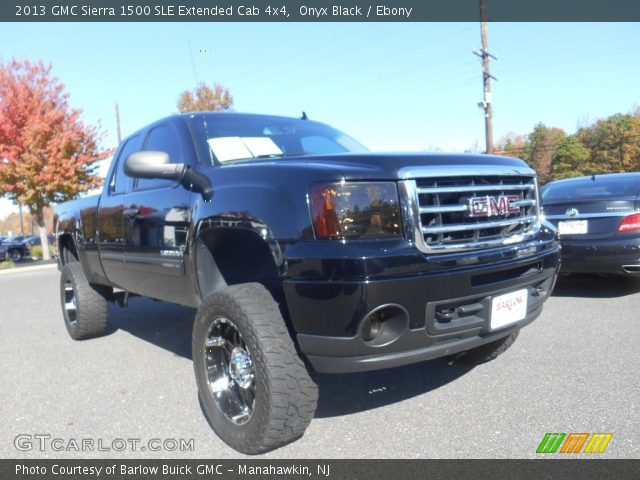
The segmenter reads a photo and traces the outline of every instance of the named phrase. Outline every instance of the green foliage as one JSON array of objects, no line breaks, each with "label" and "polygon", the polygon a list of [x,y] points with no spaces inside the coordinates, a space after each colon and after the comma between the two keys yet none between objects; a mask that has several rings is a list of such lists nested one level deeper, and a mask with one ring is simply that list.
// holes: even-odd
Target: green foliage
[{"label": "green foliage", "polygon": [[[43,255],[43,249],[41,245],[36,245],[32,247],[31,247],[29,251],[32,258],[35,258],[42,259]],[[58,254],[57,253],[55,246],[50,245],[49,248],[49,253],[51,257],[52,257]]]},{"label": "green foliage", "polygon": [[565,139],[566,133],[561,129],[553,127],[551,128],[540,123],[535,126],[533,131],[529,136],[530,165],[538,172],[540,182],[543,184],[552,180],[553,164],[556,156],[558,143]]},{"label": "green foliage", "polygon": [[560,179],[587,175],[596,172],[590,161],[590,150],[580,141],[576,135],[569,135],[559,142],[556,149],[552,173],[553,179]]},{"label": "green foliage", "polygon": [[8,259],[8,260],[0,262],[0,270],[8,269],[11,268],[15,268],[15,264],[12,260]]},{"label": "green foliage", "polygon": [[634,117],[630,114],[616,114],[607,118],[599,120],[591,127],[580,129],[578,135],[591,152],[591,162],[597,166],[599,171],[629,171],[628,167],[632,166],[634,162],[633,155],[628,148],[639,139],[632,137],[634,121]]},{"label": "green foliage", "polygon": [[524,160],[538,172],[540,183],[543,184],[551,180],[600,173],[640,171],[640,108],[633,113],[617,114],[601,119],[586,127],[580,128],[575,134],[569,135],[559,128],[549,127],[540,123],[535,126],[532,132],[525,136],[510,134],[498,144],[497,154],[519,157]]}]

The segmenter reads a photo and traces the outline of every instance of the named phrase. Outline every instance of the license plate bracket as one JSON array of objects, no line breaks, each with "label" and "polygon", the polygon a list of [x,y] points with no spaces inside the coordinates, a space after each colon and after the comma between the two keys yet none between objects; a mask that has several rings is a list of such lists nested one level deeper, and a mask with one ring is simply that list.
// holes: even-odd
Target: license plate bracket
[{"label": "license plate bracket", "polygon": [[558,231],[560,235],[582,235],[588,233],[588,220],[569,220],[567,221],[560,221],[558,224]]},{"label": "license plate bracket", "polygon": [[491,309],[490,326],[491,330],[495,330],[524,319],[526,316],[527,309],[528,289],[522,289],[494,297],[491,302]]}]

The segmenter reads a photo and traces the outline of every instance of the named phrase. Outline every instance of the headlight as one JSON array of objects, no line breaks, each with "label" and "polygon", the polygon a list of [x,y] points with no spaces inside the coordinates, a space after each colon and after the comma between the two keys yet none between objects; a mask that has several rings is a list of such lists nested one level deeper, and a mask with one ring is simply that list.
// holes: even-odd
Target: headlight
[{"label": "headlight", "polygon": [[352,183],[341,183],[321,184],[313,187],[310,192],[310,208],[316,239],[346,239],[400,237],[402,233],[397,185],[392,182]]}]

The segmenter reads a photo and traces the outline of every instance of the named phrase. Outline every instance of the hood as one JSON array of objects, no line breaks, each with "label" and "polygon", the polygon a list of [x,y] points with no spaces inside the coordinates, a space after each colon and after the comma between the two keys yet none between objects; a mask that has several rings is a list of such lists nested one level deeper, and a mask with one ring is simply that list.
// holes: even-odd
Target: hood
[{"label": "hood", "polygon": [[[384,180],[414,177],[409,172],[412,168],[429,167],[434,168],[439,167],[448,168],[464,167],[468,170],[478,166],[478,173],[482,174],[482,167],[489,165],[502,167],[506,170],[517,170],[529,168],[524,161],[514,158],[483,154],[401,153],[345,153],[343,154],[298,156],[258,161],[262,164],[267,164],[291,167],[313,169],[328,169],[340,172],[345,180]],[[254,165],[259,162],[251,161]]]}]

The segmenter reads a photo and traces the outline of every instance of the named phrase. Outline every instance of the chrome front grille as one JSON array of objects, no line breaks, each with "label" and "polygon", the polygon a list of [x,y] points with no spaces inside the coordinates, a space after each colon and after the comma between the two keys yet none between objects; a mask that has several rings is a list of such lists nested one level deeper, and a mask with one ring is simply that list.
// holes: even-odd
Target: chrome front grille
[{"label": "chrome front grille", "polygon": [[419,172],[421,176],[402,181],[412,211],[413,237],[418,248],[425,252],[449,252],[478,249],[520,242],[533,235],[538,227],[538,199],[535,172],[527,168],[510,169],[491,167],[476,167],[476,172],[487,170],[487,174],[468,173],[468,167],[459,172],[454,169],[447,172],[433,172],[433,176],[422,176],[430,173],[428,167]]}]

